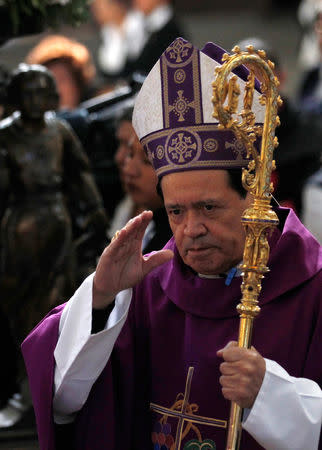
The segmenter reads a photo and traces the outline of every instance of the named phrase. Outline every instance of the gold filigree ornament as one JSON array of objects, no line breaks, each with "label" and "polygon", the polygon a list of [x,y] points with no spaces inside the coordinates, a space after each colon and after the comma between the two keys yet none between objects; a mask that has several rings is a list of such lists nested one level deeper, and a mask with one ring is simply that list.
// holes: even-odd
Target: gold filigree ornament
[{"label": "gold filigree ornament", "polygon": [[[213,89],[212,101],[214,106],[213,116],[218,119],[220,128],[230,128],[235,134],[237,139],[243,142],[247,151],[247,156],[250,160],[248,167],[242,171],[242,181],[244,188],[253,195],[254,200],[252,206],[245,211],[242,216],[242,222],[246,234],[243,258],[241,266],[243,278],[241,289],[243,298],[237,308],[240,315],[240,320],[238,346],[247,348],[251,347],[251,337],[253,321],[260,311],[257,300],[261,290],[261,281],[268,269],[267,264],[270,250],[267,238],[268,233],[278,225],[278,217],[270,205],[272,189],[271,172],[276,168],[273,159],[273,150],[278,144],[275,134],[275,129],[280,123],[277,111],[282,102],[277,90],[279,83],[273,71],[275,65],[266,58],[264,50],[255,50],[253,46],[248,46],[244,53],[237,45],[232,51],[232,55],[224,54],[222,66],[216,68],[216,80],[212,83]],[[236,403],[232,402],[230,416],[226,450],[238,449],[240,444],[242,410]],[[250,71],[245,85],[242,110],[238,112],[240,89],[235,75],[231,76],[231,72],[243,63]],[[253,110],[255,83],[255,77],[260,81],[261,95],[259,99],[260,105],[266,106],[264,125],[260,126],[256,124],[256,116]],[[261,149],[259,154],[255,147],[256,140],[261,137]]]}]

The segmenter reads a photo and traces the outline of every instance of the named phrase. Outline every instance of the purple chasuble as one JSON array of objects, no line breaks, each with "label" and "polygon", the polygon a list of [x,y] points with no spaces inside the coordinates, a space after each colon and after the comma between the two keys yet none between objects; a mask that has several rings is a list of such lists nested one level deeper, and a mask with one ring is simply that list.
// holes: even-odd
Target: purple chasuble
[{"label": "purple chasuble", "polygon": [[[128,318],[117,341],[110,360],[92,389],[88,400],[76,419],[76,450],[131,450],[169,450],[175,441],[181,444],[171,448],[193,449],[203,448],[225,450],[230,403],[222,397],[219,381],[219,366],[222,360],[216,356],[216,351],[226,345],[228,341],[237,339],[239,319],[236,309],[241,297],[240,287],[241,277],[234,278],[230,286],[225,286],[224,279],[202,279],[196,275],[181,261],[172,238],[166,247],[174,250],[174,259],[153,271],[135,288]],[[271,251],[269,264],[270,270],[263,281],[260,303],[261,311],[255,322],[252,343],[263,356],[276,361],[293,376],[308,378],[322,384],[322,366],[319,358],[322,329],[321,287],[322,283],[322,248],[303,226],[292,211],[280,208],[278,212],[284,232],[276,230],[270,239]],[[25,340],[23,347],[36,413],[41,450],[55,449],[52,416],[52,390],[54,364],[53,353],[56,344],[61,307],[53,310]],[[262,448],[243,430],[241,450],[252,450]]]}]

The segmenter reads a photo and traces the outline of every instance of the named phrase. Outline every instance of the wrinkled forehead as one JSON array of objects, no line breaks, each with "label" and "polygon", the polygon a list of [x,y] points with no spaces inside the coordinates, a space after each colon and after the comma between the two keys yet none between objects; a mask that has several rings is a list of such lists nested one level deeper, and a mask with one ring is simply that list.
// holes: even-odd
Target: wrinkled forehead
[{"label": "wrinkled forehead", "polygon": [[179,192],[196,191],[203,192],[207,197],[210,193],[209,184],[210,183],[219,190],[230,188],[229,175],[228,171],[223,169],[210,169],[206,171],[201,170],[181,171],[165,174],[159,181],[162,191],[167,190],[165,191],[173,193]]}]

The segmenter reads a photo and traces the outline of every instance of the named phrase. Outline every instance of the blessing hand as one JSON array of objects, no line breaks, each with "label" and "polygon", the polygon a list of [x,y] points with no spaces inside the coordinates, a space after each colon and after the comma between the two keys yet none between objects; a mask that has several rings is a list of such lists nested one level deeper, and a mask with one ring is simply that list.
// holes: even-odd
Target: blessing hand
[{"label": "blessing hand", "polygon": [[257,351],[254,347],[249,349],[238,347],[237,342],[231,341],[222,349],[217,352],[218,357],[223,357],[224,361],[220,366],[221,375],[219,381],[222,387],[223,396],[227,399],[236,402],[241,408],[252,408],[263,381],[266,369],[266,364],[264,359]]},{"label": "blessing hand", "polygon": [[93,307],[99,309],[105,308],[113,301],[117,293],[123,290],[134,286],[143,279],[143,277],[156,267],[170,260],[173,256],[172,250],[161,250],[147,257],[142,256],[142,240],[146,229],[153,216],[152,211],[145,211],[129,221],[120,231],[117,236],[103,252],[98,263],[93,282]]}]

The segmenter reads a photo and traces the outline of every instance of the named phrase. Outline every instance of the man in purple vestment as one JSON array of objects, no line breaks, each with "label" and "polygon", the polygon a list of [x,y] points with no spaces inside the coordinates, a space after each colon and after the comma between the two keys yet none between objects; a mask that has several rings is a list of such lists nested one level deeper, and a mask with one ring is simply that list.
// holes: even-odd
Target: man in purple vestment
[{"label": "man in purple vestment", "polygon": [[[245,237],[240,217],[252,199],[240,186],[240,169],[248,164],[243,147],[231,131],[218,129],[218,121],[212,117],[211,81],[216,66],[220,65],[223,50],[210,43],[201,51],[179,37],[163,54],[148,76],[136,100],[133,121],[137,133],[157,173],[173,236],[163,250],[143,257],[141,251],[142,236],[153,214],[147,210],[130,221],[103,252],[95,274],[87,278],[67,304],[53,310],[25,340],[23,347],[36,414],[41,449],[58,449],[67,429],[72,431],[72,443],[77,450],[130,449],[174,450],[225,449],[230,401],[234,401],[244,408],[241,449],[299,450],[318,449],[322,410],[321,380],[322,374],[320,335],[322,331],[321,285],[322,279],[322,250],[318,243],[303,226],[292,211],[276,207],[280,224],[270,237],[270,271],[264,278],[259,304],[262,309],[255,323],[252,349],[239,348],[236,343],[239,319],[236,307],[240,300],[241,277],[237,267],[242,259]],[[237,74],[243,90],[248,73],[242,68]],[[256,111],[257,124],[262,122],[263,111],[259,105]],[[255,91],[254,98],[258,100],[260,93]]]}]

